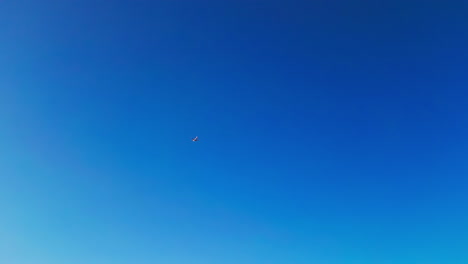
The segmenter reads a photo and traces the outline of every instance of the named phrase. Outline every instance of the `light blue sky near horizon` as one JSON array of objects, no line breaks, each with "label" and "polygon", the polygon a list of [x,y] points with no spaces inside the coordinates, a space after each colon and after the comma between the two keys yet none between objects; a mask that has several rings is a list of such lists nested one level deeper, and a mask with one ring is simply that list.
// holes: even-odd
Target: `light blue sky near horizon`
[{"label": "light blue sky near horizon", "polygon": [[[467,75],[468,33],[467,4],[461,1],[314,1],[32,1],[2,1],[0,13],[0,263],[17,264],[193,263],[402,264],[463,264],[468,262],[468,139]],[[201,141],[194,143],[190,139],[196,135]]]}]

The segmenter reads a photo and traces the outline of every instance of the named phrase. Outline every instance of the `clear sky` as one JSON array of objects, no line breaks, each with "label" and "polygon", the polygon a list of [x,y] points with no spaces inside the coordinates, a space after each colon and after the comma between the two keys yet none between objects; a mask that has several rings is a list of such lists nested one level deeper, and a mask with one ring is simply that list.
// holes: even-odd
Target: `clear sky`
[{"label": "clear sky", "polygon": [[[208,1],[8,0],[0,2],[0,264],[259,264],[468,264],[468,5],[466,1],[264,1],[242,0]],[[200,142],[191,142],[193,136],[200,136]]]}]

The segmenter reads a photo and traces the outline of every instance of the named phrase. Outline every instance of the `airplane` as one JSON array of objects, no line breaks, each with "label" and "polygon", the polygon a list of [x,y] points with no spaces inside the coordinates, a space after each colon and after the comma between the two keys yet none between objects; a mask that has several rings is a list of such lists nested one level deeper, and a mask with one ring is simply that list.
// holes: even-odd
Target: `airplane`
[{"label": "airplane", "polygon": [[192,142],[198,141],[198,136],[197,136],[191,140],[194,141]]}]

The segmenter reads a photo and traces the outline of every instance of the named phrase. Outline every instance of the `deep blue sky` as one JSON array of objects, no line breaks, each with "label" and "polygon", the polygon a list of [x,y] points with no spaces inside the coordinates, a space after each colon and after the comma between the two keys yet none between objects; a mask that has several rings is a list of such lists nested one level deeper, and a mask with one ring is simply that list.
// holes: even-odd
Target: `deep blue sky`
[{"label": "deep blue sky", "polygon": [[[193,264],[290,264],[468,264],[468,3],[461,1],[290,1],[58,1],[6,0],[0,3],[0,264],[125,264],[130,263]],[[193,136],[200,136],[200,142],[190,142]]]}]

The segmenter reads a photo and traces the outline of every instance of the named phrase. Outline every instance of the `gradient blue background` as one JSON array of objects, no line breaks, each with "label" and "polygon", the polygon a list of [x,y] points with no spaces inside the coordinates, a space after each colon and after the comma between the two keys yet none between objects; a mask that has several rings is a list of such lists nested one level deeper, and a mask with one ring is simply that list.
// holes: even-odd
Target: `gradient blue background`
[{"label": "gradient blue background", "polygon": [[[122,263],[201,264],[259,263],[332,264],[468,264],[468,5],[466,1],[172,1],[47,1],[7,0],[0,3],[0,264],[118,264]],[[200,142],[190,142],[193,136],[200,136]]]}]

